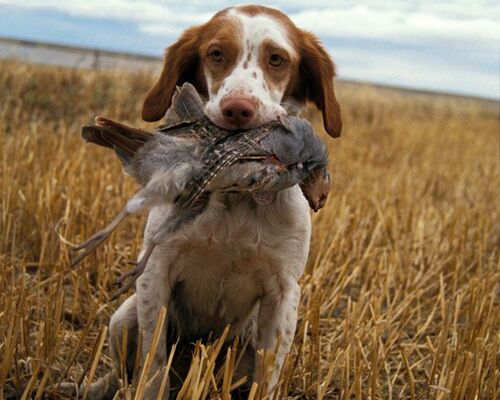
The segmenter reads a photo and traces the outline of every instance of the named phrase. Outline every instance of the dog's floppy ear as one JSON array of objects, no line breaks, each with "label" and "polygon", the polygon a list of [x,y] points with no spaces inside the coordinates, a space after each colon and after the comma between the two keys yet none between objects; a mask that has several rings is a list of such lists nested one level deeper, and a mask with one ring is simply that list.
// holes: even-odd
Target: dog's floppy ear
[{"label": "dog's floppy ear", "polygon": [[205,91],[205,83],[200,80],[198,76],[199,59],[198,48],[199,37],[201,26],[197,26],[186,30],[174,44],[167,48],[164,59],[163,69],[160,78],[151,90],[149,91],[143,104],[142,117],[145,121],[151,122],[160,120],[165,114],[171,104],[171,100],[176,86],[181,85],[185,82],[189,82],[193,84],[201,94]]},{"label": "dog's floppy ear", "polygon": [[323,121],[325,129],[330,136],[337,137],[341,136],[342,124],[340,106],[336,98],[334,90],[335,65],[326,51],[315,36],[308,32],[301,32],[300,39],[300,61],[296,91],[292,94],[297,100],[302,101],[308,100],[314,103],[318,109],[322,112]]}]

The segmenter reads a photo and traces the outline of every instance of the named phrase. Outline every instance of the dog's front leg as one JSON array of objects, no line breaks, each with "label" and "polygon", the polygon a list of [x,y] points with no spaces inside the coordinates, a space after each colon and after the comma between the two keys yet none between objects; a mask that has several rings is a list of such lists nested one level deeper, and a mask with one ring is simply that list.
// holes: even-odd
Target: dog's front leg
[{"label": "dog's front leg", "polygon": [[[143,368],[144,366],[147,354],[152,350],[151,348],[155,329],[159,320],[161,308],[169,304],[171,289],[168,272],[168,256],[165,255],[163,246],[157,246],[148,262],[146,269],[137,281],[136,287],[137,297],[137,313],[139,330],[142,336],[141,359],[141,364]],[[144,399],[157,399],[164,372],[163,368],[166,364],[167,357],[166,334],[166,329],[167,321],[165,321],[162,332],[154,353],[149,356],[152,360],[148,375],[142,378],[149,382],[145,392]],[[168,382],[162,397],[162,399],[168,399]]]},{"label": "dog's front leg", "polygon": [[[266,282],[264,286],[265,293],[261,300],[257,324],[257,350],[276,351],[273,370],[268,381],[268,390],[271,391],[277,383],[283,363],[285,357],[290,350],[293,340],[295,332],[297,320],[297,310],[300,299],[300,289],[296,281],[291,281],[285,282],[279,281],[279,277]],[[254,375],[254,380],[258,382],[267,374],[265,367],[267,364],[266,357],[257,357]]]}]

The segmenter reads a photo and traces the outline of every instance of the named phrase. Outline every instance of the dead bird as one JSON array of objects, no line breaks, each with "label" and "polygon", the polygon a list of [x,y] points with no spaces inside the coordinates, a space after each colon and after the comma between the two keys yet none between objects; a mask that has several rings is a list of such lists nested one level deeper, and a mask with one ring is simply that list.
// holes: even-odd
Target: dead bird
[{"label": "dead bird", "polygon": [[[115,295],[125,292],[143,271],[151,254],[158,243],[203,212],[213,192],[251,192],[255,201],[260,205],[270,204],[278,191],[299,184],[311,207],[316,211],[323,206],[330,188],[329,174],[326,169],[327,159],[326,147],[314,133],[310,124],[306,121],[296,117],[287,117],[252,130],[232,132],[217,127],[204,115],[202,100],[192,85],[184,84],[178,91],[167,114],[167,123],[159,127],[154,134],[124,125],[102,117],[96,118],[96,124],[82,127],[82,135],[85,140],[113,149],[123,164],[125,171],[142,186],[112,222],[75,249],[84,251],[72,260],[72,265],[76,265],[111,234],[126,216],[157,204],[173,204],[174,210],[155,233],[136,267],[119,277],[119,284],[131,277],[128,283],[122,286]],[[173,174],[181,183],[175,188],[168,184]],[[237,170],[234,174],[230,168],[239,163]]]},{"label": "dead bird", "polygon": [[[283,166],[285,171],[281,173],[272,188],[273,192],[258,192],[253,195],[255,201],[263,206],[272,200],[277,191],[299,184],[301,189],[311,208],[316,212],[324,206],[331,188],[331,179],[327,167],[328,156],[325,144],[315,135],[312,127],[308,121],[295,117],[287,117],[279,120],[286,130],[276,130],[267,135],[246,154],[239,160],[244,161],[250,159],[264,159],[265,156],[277,159]],[[267,194],[266,200],[262,200],[265,194]]]}]

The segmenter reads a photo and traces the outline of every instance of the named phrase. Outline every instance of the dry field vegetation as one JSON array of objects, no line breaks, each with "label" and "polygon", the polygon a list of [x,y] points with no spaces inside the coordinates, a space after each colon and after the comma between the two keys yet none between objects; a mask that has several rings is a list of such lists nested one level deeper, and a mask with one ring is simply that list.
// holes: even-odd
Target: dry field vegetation
[{"label": "dry field vegetation", "polygon": [[[500,392],[499,234],[499,189],[500,185],[498,108],[492,102],[414,93],[349,84],[338,84],[346,130],[341,140],[329,140],[334,190],[326,208],[314,216],[314,234],[309,262],[303,279],[299,321],[294,346],[283,373],[281,386],[274,399],[497,399]],[[70,244],[79,242],[112,218],[136,187],[131,179],[123,176],[118,160],[108,151],[81,143],[80,127],[98,113],[139,125],[141,100],[155,78],[145,73],[101,72],[35,66],[9,61],[0,63],[0,398],[59,398],[57,382],[97,378],[112,366],[107,351],[106,326],[114,310],[126,296],[111,302],[112,282],[138,252],[144,218],[130,218],[106,244],[74,271],[68,267]],[[234,355],[228,357],[222,371],[214,371],[212,361],[219,348],[213,344],[199,344],[193,358],[192,370],[180,398],[229,398]],[[133,385],[123,389],[124,398],[132,398]]]}]

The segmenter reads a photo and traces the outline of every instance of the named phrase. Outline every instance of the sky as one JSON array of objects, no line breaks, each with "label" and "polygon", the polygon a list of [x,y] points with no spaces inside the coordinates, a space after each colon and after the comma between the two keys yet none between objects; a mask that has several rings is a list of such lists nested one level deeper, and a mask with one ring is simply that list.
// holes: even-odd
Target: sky
[{"label": "sky", "polygon": [[[371,82],[418,89],[440,91],[499,99],[500,85],[500,1],[478,0],[423,0],[419,1],[405,0],[354,1],[338,0],[278,0],[272,3],[259,3],[277,8],[287,13],[298,26],[319,36],[338,66],[339,78]],[[150,0],[0,0],[0,36],[13,37],[161,56],[164,48],[173,42],[185,28],[207,21],[216,11],[241,2],[196,0],[192,1]]]}]

